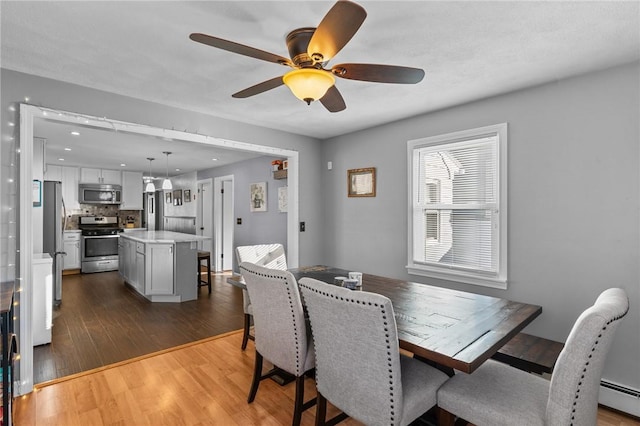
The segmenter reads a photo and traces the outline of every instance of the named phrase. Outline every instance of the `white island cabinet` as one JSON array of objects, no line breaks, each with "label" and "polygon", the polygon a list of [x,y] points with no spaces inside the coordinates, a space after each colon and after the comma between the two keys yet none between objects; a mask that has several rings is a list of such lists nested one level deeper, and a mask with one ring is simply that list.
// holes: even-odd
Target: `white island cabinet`
[{"label": "white island cabinet", "polygon": [[211,238],[188,234],[166,231],[134,231],[120,234],[119,254],[120,258],[120,273],[129,285],[152,302],[181,302],[196,299],[198,290],[197,255],[197,243]]}]

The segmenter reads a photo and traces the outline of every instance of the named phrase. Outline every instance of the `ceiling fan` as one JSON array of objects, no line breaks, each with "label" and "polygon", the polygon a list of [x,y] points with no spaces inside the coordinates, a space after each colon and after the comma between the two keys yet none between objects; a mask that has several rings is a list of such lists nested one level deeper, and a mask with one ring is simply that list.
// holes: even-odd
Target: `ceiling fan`
[{"label": "ceiling fan", "polygon": [[284,75],[267,80],[233,94],[233,98],[245,98],[259,94],[285,84],[289,87],[295,96],[309,104],[318,99],[329,112],[338,112],[347,108],[344,100],[335,85],[335,77],[362,81],[386,83],[414,84],[420,82],[425,74],[422,69],[390,65],[351,63],[339,64],[326,69],[327,63],[345,46],[358,30],[366,17],[366,11],[358,4],[345,0],[339,0],[326,14],[317,28],[299,28],[292,31],[285,38],[291,59],[255,48],[201,33],[193,33],[189,36],[191,40],[214,47],[262,60],[287,66],[294,69]]}]

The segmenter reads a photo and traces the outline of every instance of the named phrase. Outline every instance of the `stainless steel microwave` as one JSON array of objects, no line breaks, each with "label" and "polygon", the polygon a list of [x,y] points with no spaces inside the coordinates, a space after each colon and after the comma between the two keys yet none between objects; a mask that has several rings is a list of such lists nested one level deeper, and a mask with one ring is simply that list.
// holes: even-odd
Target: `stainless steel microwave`
[{"label": "stainless steel microwave", "polygon": [[79,184],[79,204],[121,204],[121,185],[94,184]]}]

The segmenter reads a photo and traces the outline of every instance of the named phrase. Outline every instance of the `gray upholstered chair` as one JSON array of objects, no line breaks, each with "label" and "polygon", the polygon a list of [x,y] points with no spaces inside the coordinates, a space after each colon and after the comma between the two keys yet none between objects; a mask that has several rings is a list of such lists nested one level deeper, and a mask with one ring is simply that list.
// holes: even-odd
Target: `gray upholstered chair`
[{"label": "gray upholstered chair", "polygon": [[598,297],[594,305],[583,312],[576,321],[560,354],[549,382],[543,378],[494,361],[488,361],[472,374],[457,374],[438,390],[438,405],[441,409],[440,424],[453,424],[455,415],[479,426],[486,425],[496,426],[503,425],[566,425],[583,426],[596,425],[599,386],[605,359],[620,321],[628,311],[628,297],[623,289],[613,288],[605,291]]},{"label": "gray upholstered chair", "polygon": [[296,279],[289,271],[271,269],[244,261],[238,266],[243,276],[252,301],[254,324],[256,356],[253,379],[248,399],[249,404],[254,400],[261,380],[277,374],[277,368],[265,374],[262,374],[263,357],[280,369],[296,377],[296,384],[293,425],[299,425],[303,411],[316,404],[314,399],[304,403],[304,376],[315,368],[315,360],[312,337],[306,320]]},{"label": "gray upholstered chair", "polygon": [[394,311],[390,300],[382,295],[359,291],[353,291],[309,278],[301,278],[299,285],[308,312],[315,344],[316,356],[316,381],[318,402],[316,424],[321,425],[325,424],[327,400],[349,416],[368,425],[407,425],[436,405],[436,390],[449,378],[444,373],[420,361],[400,354]]},{"label": "gray upholstered chair", "polygon": [[[263,266],[271,269],[286,270],[287,266],[286,258],[284,249],[281,244],[259,244],[261,245],[242,246],[236,247],[236,255],[238,263],[248,262]],[[241,346],[242,350],[246,349],[247,341],[254,338],[250,333],[250,329],[252,317],[252,308],[250,298],[246,290],[243,291],[244,328],[242,344]]]}]

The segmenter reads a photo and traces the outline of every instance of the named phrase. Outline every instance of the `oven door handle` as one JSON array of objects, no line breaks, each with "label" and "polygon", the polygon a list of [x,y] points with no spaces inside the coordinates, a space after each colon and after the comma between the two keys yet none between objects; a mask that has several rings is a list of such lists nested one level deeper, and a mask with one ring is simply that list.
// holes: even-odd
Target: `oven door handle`
[{"label": "oven door handle", "polygon": [[106,235],[88,236],[84,236],[83,234],[82,238],[87,239],[95,239],[114,238],[119,238],[119,235]]}]

